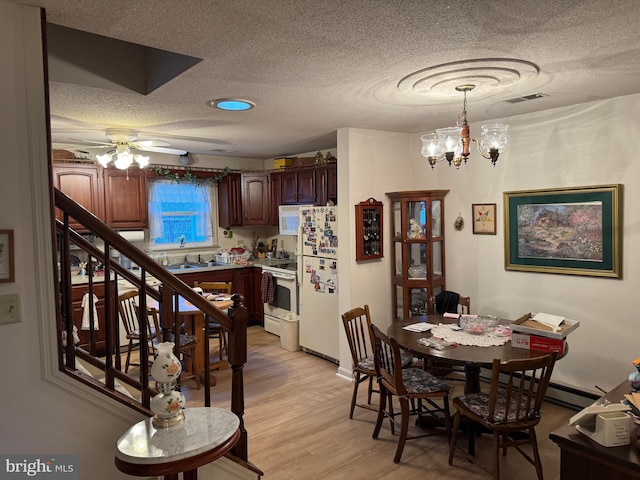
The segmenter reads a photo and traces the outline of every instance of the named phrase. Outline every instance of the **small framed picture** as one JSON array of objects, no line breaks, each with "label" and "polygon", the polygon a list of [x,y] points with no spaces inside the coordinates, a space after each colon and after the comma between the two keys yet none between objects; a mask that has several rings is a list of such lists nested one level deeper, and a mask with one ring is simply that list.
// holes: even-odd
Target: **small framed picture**
[{"label": "small framed picture", "polygon": [[473,234],[479,234],[496,235],[496,203],[492,203],[490,204],[472,204],[472,216]]},{"label": "small framed picture", "polygon": [[10,282],[14,282],[14,263],[13,230],[0,230],[0,283]]}]

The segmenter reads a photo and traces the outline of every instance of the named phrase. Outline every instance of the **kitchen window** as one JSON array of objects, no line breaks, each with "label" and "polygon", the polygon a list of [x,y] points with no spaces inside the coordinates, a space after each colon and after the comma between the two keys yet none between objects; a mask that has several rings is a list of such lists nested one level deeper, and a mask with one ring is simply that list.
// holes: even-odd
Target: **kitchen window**
[{"label": "kitchen window", "polygon": [[214,232],[212,216],[214,196],[212,186],[208,184],[203,185],[187,182],[176,183],[169,180],[154,180],[149,182],[149,240],[152,247],[161,247],[165,249],[184,247],[202,247],[214,245]]}]

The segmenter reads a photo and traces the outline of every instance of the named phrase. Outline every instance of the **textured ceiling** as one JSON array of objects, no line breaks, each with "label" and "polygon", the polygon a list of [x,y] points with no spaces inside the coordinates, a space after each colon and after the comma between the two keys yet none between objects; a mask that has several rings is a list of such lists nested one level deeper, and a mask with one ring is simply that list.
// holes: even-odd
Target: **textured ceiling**
[{"label": "textured ceiling", "polygon": [[[640,92],[640,0],[502,0],[445,1],[441,0],[151,0],[12,0],[45,7],[48,22],[203,60],[147,95],[52,80],[50,86],[51,116],[54,147],[82,148],[69,143],[69,137],[106,142],[105,129],[113,127],[137,129],[140,140],[166,140],[175,148],[199,154],[216,154],[260,159],[335,147],[335,131],[341,126],[414,133],[454,124],[463,103],[454,86],[470,82],[478,86],[468,97],[469,121],[479,121]],[[257,105],[252,111],[235,113],[217,111],[207,106],[207,100],[228,97],[248,99]],[[506,101],[537,93],[546,95],[533,101]],[[76,65],[78,84],[86,73]],[[118,58],[117,50],[99,54]],[[122,61],[121,69],[136,68]]]}]

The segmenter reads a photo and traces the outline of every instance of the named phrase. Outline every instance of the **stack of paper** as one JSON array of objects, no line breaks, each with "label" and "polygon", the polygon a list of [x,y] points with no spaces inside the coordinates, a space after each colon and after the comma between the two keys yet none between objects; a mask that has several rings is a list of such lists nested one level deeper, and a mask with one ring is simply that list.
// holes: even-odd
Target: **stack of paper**
[{"label": "stack of paper", "polygon": [[436,326],[435,324],[426,323],[424,322],[419,322],[421,323],[416,323],[408,325],[403,327],[403,329],[414,332],[422,332],[427,331]]},{"label": "stack of paper", "polygon": [[537,313],[532,319],[547,326],[551,328],[555,332],[560,331],[560,325],[564,322],[565,318],[557,315],[548,314],[544,313]]}]

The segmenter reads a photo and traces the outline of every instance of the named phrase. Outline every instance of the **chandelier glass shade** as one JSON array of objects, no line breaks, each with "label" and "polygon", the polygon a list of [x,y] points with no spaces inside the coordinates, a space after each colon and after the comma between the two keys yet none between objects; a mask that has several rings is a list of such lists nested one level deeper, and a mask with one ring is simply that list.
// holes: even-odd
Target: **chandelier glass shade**
[{"label": "chandelier glass shade", "polygon": [[460,85],[455,89],[464,93],[464,100],[463,109],[458,118],[456,126],[438,129],[434,132],[427,133],[421,136],[422,146],[421,153],[426,158],[433,169],[439,161],[448,160],[449,166],[454,165],[458,169],[464,160],[465,165],[470,152],[470,142],[475,142],[479,153],[485,158],[490,159],[494,167],[500,153],[506,149],[508,142],[507,134],[508,124],[489,124],[481,126],[482,135],[480,141],[470,136],[470,129],[467,120],[467,104],[466,93],[473,89],[476,85]]},{"label": "chandelier glass shade", "polygon": [[106,168],[111,162],[117,169],[125,170],[132,166],[140,168],[146,167],[149,163],[149,157],[137,154],[132,154],[130,148],[127,144],[116,144],[116,149],[105,154],[100,155],[96,155],[96,158],[101,165]]}]

